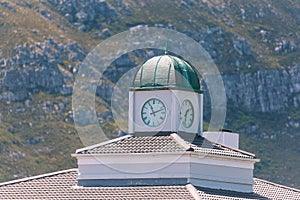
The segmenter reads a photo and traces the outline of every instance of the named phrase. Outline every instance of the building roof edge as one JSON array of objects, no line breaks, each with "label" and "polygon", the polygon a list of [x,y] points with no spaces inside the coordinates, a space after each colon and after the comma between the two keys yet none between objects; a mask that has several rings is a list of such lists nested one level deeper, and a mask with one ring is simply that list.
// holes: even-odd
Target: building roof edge
[{"label": "building roof edge", "polygon": [[28,177],[14,180],[1,183],[0,182],[0,187],[3,186],[4,186],[17,183],[29,181],[42,178],[47,177],[48,177],[56,175],[65,173],[78,171],[78,168],[73,168],[65,170],[64,170],[52,172],[51,173],[47,173],[39,175]]},{"label": "building roof edge", "polygon": [[120,137],[110,140],[106,141],[93,145],[82,148],[76,150],[75,155],[80,153],[80,152],[92,149],[98,147],[112,143],[116,142],[120,140],[127,139],[125,138],[133,137],[133,135],[126,135],[121,137]]}]

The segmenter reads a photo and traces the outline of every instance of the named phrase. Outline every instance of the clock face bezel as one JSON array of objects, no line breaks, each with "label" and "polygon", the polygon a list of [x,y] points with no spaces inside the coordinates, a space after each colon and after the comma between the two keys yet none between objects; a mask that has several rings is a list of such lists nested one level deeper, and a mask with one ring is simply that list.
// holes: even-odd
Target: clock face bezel
[{"label": "clock face bezel", "polygon": [[[189,128],[193,125],[195,116],[193,115],[195,115],[194,111],[194,107],[191,101],[187,99],[186,99],[182,102],[180,110],[179,117],[180,122],[184,128]],[[190,120],[188,120],[187,116],[190,111],[192,113],[188,115],[192,117],[192,119]]]},{"label": "clock face bezel", "polygon": [[167,114],[167,109],[164,103],[161,99],[157,98],[150,98],[144,103],[141,109],[141,118],[144,124],[148,126],[148,127],[155,128],[160,126],[161,125],[162,125],[166,118]]}]

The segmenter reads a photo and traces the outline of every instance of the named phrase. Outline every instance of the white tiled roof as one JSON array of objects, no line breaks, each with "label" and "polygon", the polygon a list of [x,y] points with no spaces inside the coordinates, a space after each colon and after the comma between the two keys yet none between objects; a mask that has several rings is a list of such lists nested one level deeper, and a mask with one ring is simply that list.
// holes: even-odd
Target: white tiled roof
[{"label": "white tiled roof", "polygon": [[[246,158],[252,159],[255,158],[255,155],[236,149],[229,148],[219,144],[213,143],[200,136],[195,136],[192,141],[186,141],[177,134],[170,134],[172,135],[160,136],[146,136],[142,137],[128,136],[115,140],[111,142],[100,144],[91,148],[87,147],[76,152],[78,154],[108,154],[131,153],[145,153],[178,152],[193,151],[197,153],[208,155],[216,155],[229,157]],[[183,144],[176,139],[177,138],[184,140],[185,144]],[[185,148],[188,146],[190,148]],[[176,135],[176,137],[173,136]]]},{"label": "white tiled roof", "polygon": [[118,153],[142,153],[165,152],[181,152],[185,151],[184,147],[177,143],[172,136],[161,136],[153,137],[147,136],[149,137],[127,137],[121,140],[101,146],[90,149],[84,152],[84,153],[89,154],[97,154]]},{"label": "white tiled roof", "polygon": [[135,199],[172,200],[170,199],[186,200],[190,200],[194,199],[188,190],[186,186],[158,186],[136,187],[78,187],[76,178],[77,174],[77,169],[71,170],[63,171],[33,178],[25,179],[17,181],[5,183],[0,185],[0,200],[17,199],[45,199],[64,200],[68,199],[89,200],[101,199],[102,200]]},{"label": "white tiled roof", "polygon": [[87,200],[92,199],[115,200],[140,199],[163,200],[169,200],[173,199],[182,200],[200,199],[207,200],[235,200],[266,199],[295,200],[300,199],[300,190],[290,188],[259,179],[254,179],[254,193],[245,193],[203,188],[194,188],[191,184],[175,186],[150,186],[128,187],[78,187],[76,178],[77,176],[77,169],[73,169],[19,180],[0,184],[0,200],[17,199],[50,199],[59,200],[74,199]]}]

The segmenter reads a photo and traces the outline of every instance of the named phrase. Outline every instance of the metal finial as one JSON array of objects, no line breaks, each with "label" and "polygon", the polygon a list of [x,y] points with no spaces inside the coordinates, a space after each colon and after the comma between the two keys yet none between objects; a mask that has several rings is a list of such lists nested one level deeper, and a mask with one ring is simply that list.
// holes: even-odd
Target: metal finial
[{"label": "metal finial", "polygon": [[168,41],[166,41],[165,51],[165,55],[168,55]]}]

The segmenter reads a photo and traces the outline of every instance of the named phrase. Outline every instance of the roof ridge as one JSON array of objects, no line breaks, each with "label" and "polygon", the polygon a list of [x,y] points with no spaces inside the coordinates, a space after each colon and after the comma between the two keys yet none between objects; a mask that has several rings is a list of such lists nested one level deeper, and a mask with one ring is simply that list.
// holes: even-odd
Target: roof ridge
[{"label": "roof ridge", "polygon": [[195,200],[201,200],[201,199],[196,188],[191,184],[188,184],[185,186],[189,192]]},{"label": "roof ridge", "polygon": [[270,184],[274,186],[281,187],[282,188],[291,190],[295,192],[299,192],[300,194],[300,189],[290,187],[276,183],[262,179],[256,178],[254,178],[252,179],[257,180],[265,183]]},{"label": "roof ridge", "polygon": [[57,171],[49,173],[47,173],[35,176],[28,177],[20,179],[18,179],[14,180],[1,183],[0,182],[0,187],[13,184],[23,182],[29,181],[42,178],[46,177],[50,177],[56,175],[62,174],[65,173],[78,171],[78,168],[72,168],[70,169]]},{"label": "roof ridge", "polygon": [[170,134],[170,136],[180,145],[186,149],[184,150],[187,150],[191,148],[191,146],[183,139],[177,134],[175,133]]},{"label": "roof ridge", "polygon": [[212,141],[204,137],[205,139],[214,144],[220,145],[220,146],[236,152],[237,152],[248,155],[249,156],[253,156],[251,157],[256,158],[256,155],[252,153],[239,149],[231,147],[221,143],[214,141]]},{"label": "roof ridge", "polygon": [[110,140],[106,141],[93,145],[78,149],[77,149],[75,153],[77,154],[81,152],[86,150],[90,150],[94,148],[95,148],[109,144],[125,139],[131,137],[133,137],[133,135],[126,135],[121,137],[120,137]]}]

